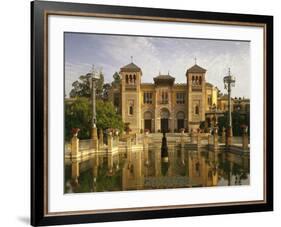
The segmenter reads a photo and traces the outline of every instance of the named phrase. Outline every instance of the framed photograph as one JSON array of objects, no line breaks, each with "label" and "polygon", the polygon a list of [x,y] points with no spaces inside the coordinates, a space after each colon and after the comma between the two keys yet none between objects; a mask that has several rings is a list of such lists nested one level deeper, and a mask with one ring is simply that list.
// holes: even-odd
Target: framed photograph
[{"label": "framed photograph", "polygon": [[273,211],[273,17],[269,16],[115,6],[55,2],[33,1],[31,5],[31,56],[31,107],[31,146],[31,224],[35,226],[175,217],[246,212]]}]

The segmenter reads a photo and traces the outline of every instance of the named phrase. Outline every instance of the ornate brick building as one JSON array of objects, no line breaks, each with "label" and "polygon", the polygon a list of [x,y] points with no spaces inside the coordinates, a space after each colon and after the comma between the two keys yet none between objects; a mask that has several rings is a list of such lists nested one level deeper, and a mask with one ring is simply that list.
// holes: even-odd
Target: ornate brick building
[{"label": "ornate brick building", "polygon": [[121,79],[120,83],[116,84],[112,87],[111,97],[114,104],[122,116],[123,121],[130,124],[130,128],[135,132],[140,132],[141,130],[148,129],[152,132],[167,131],[173,132],[183,128],[189,131],[194,128],[198,128],[201,122],[205,121],[206,113],[210,111],[212,106],[217,104],[217,99],[218,89],[211,84],[206,82],[206,70],[196,64],[186,70],[186,83],[175,83],[175,78],[168,73],[167,75],[159,75],[153,78],[154,83],[141,83],[142,73],[142,69],[132,62],[120,69],[120,75]]}]

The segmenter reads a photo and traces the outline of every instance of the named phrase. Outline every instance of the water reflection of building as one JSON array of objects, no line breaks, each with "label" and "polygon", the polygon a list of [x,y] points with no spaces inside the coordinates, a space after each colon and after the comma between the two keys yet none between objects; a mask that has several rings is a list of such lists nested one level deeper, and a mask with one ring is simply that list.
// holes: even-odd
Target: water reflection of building
[{"label": "water reflection of building", "polygon": [[66,174],[67,178],[71,183],[72,187],[69,191],[80,192],[93,191],[91,192],[102,191],[112,191],[131,190],[150,189],[173,188],[198,187],[204,187],[222,185],[232,185],[247,184],[249,171],[249,156],[244,156],[226,152],[199,150],[190,151],[183,147],[176,146],[169,144],[168,163],[161,161],[161,155],[160,148],[155,145],[150,145],[149,150],[145,151],[140,150],[132,151],[130,155],[123,153],[109,153],[101,155],[96,154],[91,156],[88,160],[74,161],[67,163],[69,174]]},{"label": "water reflection of building", "polygon": [[[151,161],[150,159],[151,166],[146,166],[142,160],[141,155],[141,151],[132,156],[132,169],[123,168],[122,183],[122,190],[161,188],[199,187],[217,186],[222,177],[227,184],[228,185],[232,185],[236,184],[232,179],[232,177],[239,178],[242,176],[233,171],[233,165],[234,166],[239,169],[244,169],[239,171],[247,174],[249,170],[249,158],[235,155],[231,155],[227,157],[220,156],[223,155],[216,152],[207,152],[189,151],[177,149],[171,149],[169,146],[169,162],[166,167],[166,163],[161,162],[160,150],[150,151]],[[223,158],[228,158],[227,165],[231,165],[232,168],[223,168],[226,164],[223,160]]]}]

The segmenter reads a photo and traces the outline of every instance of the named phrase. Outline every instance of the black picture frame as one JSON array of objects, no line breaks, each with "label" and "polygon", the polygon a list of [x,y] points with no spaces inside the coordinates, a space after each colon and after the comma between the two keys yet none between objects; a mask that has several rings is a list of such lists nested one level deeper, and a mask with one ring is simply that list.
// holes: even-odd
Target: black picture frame
[{"label": "black picture frame", "polygon": [[[35,1],[31,3],[31,122],[31,222],[32,226],[45,225],[70,224],[131,220],[193,216],[236,213],[268,211],[273,211],[273,16],[267,16],[209,12],[146,8],[102,5],[69,3],[61,2],[53,2]],[[47,166],[46,153],[48,150],[47,136],[48,130],[48,97],[47,62],[46,58],[47,54],[47,43],[46,36],[47,30],[46,19],[50,14],[65,15],[82,15],[100,14],[106,16],[118,15],[119,19],[135,17],[135,19],[144,18],[149,20],[176,19],[183,21],[187,19],[197,23],[203,22],[217,24],[237,24],[242,23],[248,26],[255,24],[262,24],[265,29],[265,44],[264,48],[265,54],[265,91],[264,95],[265,105],[265,145],[265,201],[262,203],[249,203],[245,204],[210,206],[206,205],[189,208],[174,208],[146,210],[146,209],[127,211],[122,211],[94,213],[89,212],[75,213],[49,214],[47,211],[46,194],[47,180],[46,182]]]}]

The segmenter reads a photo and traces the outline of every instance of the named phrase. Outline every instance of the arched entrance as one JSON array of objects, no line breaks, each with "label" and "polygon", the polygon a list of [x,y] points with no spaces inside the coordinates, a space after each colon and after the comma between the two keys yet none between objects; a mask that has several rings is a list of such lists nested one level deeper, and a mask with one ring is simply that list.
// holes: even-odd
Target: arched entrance
[{"label": "arched entrance", "polygon": [[148,129],[151,133],[152,131],[152,119],[153,117],[151,112],[150,111],[146,111],[144,114],[144,129]]},{"label": "arched entrance", "polygon": [[160,113],[161,121],[161,132],[168,132],[169,128],[169,118],[170,114],[168,109],[164,108],[163,108]]},{"label": "arched entrance", "polygon": [[176,116],[177,118],[177,129],[179,130],[185,128],[184,123],[185,116],[184,112],[180,111],[181,112],[178,112]]}]

